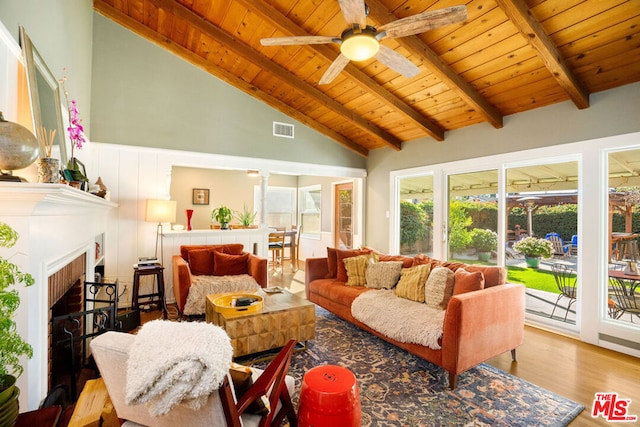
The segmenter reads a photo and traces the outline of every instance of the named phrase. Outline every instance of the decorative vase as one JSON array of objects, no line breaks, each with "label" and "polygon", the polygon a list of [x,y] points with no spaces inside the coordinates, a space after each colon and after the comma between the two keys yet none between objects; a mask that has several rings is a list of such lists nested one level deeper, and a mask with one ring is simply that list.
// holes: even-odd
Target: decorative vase
[{"label": "decorative vase", "polygon": [[40,183],[60,183],[59,166],[59,160],[55,158],[47,157],[37,159],[38,181]]},{"label": "decorative vase", "polygon": [[540,257],[537,257],[525,256],[525,260],[528,267],[531,268],[538,268],[539,266],[540,261]]},{"label": "decorative vase", "polygon": [[191,231],[192,229],[191,221],[194,210],[192,209],[188,209],[186,210],[187,224],[187,231]]}]

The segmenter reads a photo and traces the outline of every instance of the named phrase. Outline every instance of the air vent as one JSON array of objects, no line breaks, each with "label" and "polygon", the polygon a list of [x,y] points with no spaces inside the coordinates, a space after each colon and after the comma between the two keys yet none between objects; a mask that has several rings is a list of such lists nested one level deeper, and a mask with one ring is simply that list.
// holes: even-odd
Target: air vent
[{"label": "air vent", "polygon": [[273,135],[277,137],[291,138],[292,140],[294,137],[294,125],[278,122],[273,122]]}]

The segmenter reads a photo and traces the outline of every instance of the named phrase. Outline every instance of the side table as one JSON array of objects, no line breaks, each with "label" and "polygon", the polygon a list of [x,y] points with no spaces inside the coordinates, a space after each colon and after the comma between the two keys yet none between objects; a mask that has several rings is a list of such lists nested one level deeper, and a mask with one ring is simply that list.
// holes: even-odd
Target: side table
[{"label": "side table", "polygon": [[[160,263],[146,266],[134,265],[134,273],[132,297],[132,304],[134,309],[139,308],[141,298],[147,299],[144,304],[160,303],[163,313],[163,318],[167,320],[167,309],[165,297],[165,289],[163,273],[164,268]],[[155,276],[158,291],[146,294],[139,294],[140,282],[140,276],[152,275]]]}]

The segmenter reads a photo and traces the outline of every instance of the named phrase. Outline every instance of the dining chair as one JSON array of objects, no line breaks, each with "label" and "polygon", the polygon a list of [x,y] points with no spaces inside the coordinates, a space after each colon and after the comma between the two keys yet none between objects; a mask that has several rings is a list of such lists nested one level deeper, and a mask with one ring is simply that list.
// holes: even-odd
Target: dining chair
[{"label": "dining chair", "polygon": [[280,267],[280,272],[282,276],[283,272],[283,263],[284,257],[285,239],[286,233],[283,231],[273,232],[268,234],[268,248],[272,255],[272,266],[274,270],[274,274],[277,270],[278,266]]},{"label": "dining chair", "polygon": [[557,287],[560,292],[557,298],[550,317],[552,318],[559,302],[563,297],[569,299],[564,319],[566,321],[571,305],[577,300],[577,277],[572,269],[563,264],[555,263],[551,267]]}]

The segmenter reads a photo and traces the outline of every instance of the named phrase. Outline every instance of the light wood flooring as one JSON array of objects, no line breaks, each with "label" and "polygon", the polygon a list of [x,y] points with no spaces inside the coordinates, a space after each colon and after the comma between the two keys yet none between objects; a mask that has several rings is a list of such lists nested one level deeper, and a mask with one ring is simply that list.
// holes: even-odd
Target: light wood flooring
[{"label": "light wood flooring", "polygon": [[[517,362],[513,363],[510,354],[506,353],[486,361],[491,365],[539,386],[580,403],[586,407],[571,426],[612,426],[601,417],[596,419],[590,417],[595,392],[617,392],[620,398],[631,399],[629,414],[640,416],[640,359],[581,342],[574,339],[529,326],[525,326],[524,344],[517,349]],[[295,274],[285,265],[284,274],[270,274],[270,286],[283,286],[304,297],[304,273],[301,269]],[[149,318],[149,313],[142,318]]]}]

